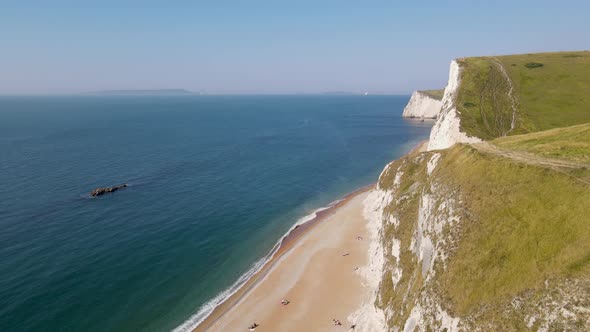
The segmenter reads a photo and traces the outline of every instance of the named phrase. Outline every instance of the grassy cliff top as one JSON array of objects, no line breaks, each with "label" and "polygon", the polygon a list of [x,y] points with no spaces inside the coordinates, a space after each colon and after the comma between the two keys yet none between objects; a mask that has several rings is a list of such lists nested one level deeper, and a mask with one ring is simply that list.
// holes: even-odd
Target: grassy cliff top
[{"label": "grassy cliff top", "polygon": [[423,90],[417,91],[423,94],[427,95],[430,97],[438,100],[442,100],[444,93],[444,89],[440,89],[436,90]]},{"label": "grassy cliff top", "polygon": [[590,50],[589,51],[563,52],[465,58],[458,60],[461,67],[461,84],[456,103],[461,119],[461,129],[468,134],[487,140],[505,136],[521,134],[568,126],[590,122]]}]

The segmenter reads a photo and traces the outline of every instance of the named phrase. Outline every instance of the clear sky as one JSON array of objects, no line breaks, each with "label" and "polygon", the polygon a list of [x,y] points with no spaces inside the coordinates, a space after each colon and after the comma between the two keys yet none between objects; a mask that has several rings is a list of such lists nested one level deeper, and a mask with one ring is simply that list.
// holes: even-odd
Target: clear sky
[{"label": "clear sky", "polygon": [[198,1],[91,1],[0,1],[0,94],[43,93],[73,93],[98,90],[180,88],[209,93],[308,93],[334,91],[358,91],[404,93],[417,89],[439,88],[446,84],[450,59],[463,56],[590,49],[590,1],[366,1],[356,0],[228,1],[220,0]]}]

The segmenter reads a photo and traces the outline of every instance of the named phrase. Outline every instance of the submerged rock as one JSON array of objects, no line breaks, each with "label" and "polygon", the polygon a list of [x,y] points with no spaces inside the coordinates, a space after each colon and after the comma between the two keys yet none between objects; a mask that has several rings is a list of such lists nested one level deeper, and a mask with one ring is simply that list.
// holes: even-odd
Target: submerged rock
[{"label": "submerged rock", "polygon": [[93,190],[90,193],[91,196],[100,196],[106,193],[111,193],[116,191],[119,189],[127,187],[128,186],[125,182],[125,184],[121,184],[116,186],[108,187],[100,187]]}]

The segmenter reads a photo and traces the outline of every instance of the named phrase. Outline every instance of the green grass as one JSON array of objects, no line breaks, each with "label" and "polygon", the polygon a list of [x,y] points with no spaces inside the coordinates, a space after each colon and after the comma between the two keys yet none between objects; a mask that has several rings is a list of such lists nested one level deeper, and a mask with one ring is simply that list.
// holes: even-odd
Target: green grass
[{"label": "green grass", "polygon": [[[479,137],[487,140],[508,135],[515,135],[586,123],[590,122],[590,51],[562,52],[529,54],[492,57],[474,57],[459,60],[462,70],[462,81],[456,104],[460,114],[462,130],[470,135]],[[515,130],[510,130],[510,122],[512,113],[511,101],[508,97],[509,86],[498,67],[496,60],[501,64],[508,74],[513,84],[518,112]]]},{"label": "green grass", "polygon": [[518,163],[502,157],[485,155],[468,146],[456,146],[449,151],[442,164],[438,176],[444,178],[450,187],[461,189],[461,196],[469,198],[464,202],[467,213],[462,216],[462,235],[455,253],[450,257],[448,268],[440,277],[442,287],[457,314],[465,315],[481,306],[492,305],[506,300],[524,291],[540,287],[546,279],[562,278],[590,271],[590,188],[567,175],[545,168]]},{"label": "green grass", "polygon": [[492,143],[503,148],[519,151],[527,152],[549,158],[563,159],[577,163],[590,164],[590,124],[583,124],[564,128],[560,128],[524,135],[513,136],[496,139]]},{"label": "green grass", "polygon": [[441,89],[437,90],[426,90],[418,91],[429,96],[433,98],[438,100],[442,100],[444,93],[444,89]]},{"label": "green grass", "polygon": [[[416,302],[425,292],[436,295],[442,308],[453,316],[467,319],[471,327],[480,327],[486,330],[493,326],[500,330],[526,330],[526,316],[537,308],[540,299],[556,290],[545,286],[547,279],[553,285],[564,285],[568,279],[581,281],[573,292],[583,297],[590,273],[590,185],[577,179],[590,177],[590,169],[582,167],[575,170],[575,175],[550,168],[528,164],[503,156],[481,152],[470,145],[456,145],[450,149],[438,152],[441,156],[437,167],[432,175],[426,176],[426,164],[433,152],[421,153],[415,152],[391,164],[387,171],[380,177],[379,186],[385,189],[397,188],[391,202],[384,211],[386,216],[398,218],[399,226],[384,222],[381,238],[387,258],[377,303],[380,308],[391,311],[387,323],[391,328],[403,326]],[[590,162],[590,123],[540,132],[497,139],[491,142],[504,150],[521,151],[540,156],[582,163]],[[445,264],[440,259],[434,264],[435,278],[425,282],[416,254],[409,249],[416,230],[421,197],[424,193],[435,194],[433,213],[444,213],[440,208],[447,197],[454,198],[452,211],[461,220],[445,226],[441,234],[432,236],[433,243],[439,243],[448,255]],[[400,258],[397,262],[390,254],[393,238],[400,241]],[[403,270],[402,276],[395,288],[391,279],[393,268],[396,264]],[[509,311],[505,310],[516,296],[523,301],[523,308]],[[404,172],[398,187],[393,184],[398,171]]]}]

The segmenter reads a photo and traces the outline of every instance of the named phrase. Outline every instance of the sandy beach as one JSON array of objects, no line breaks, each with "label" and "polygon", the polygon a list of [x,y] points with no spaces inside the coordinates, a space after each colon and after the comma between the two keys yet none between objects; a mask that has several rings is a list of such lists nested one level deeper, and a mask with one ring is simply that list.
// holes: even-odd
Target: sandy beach
[{"label": "sandy beach", "polygon": [[[357,269],[367,264],[370,236],[363,214],[363,201],[367,196],[368,191],[364,190],[349,197],[297,238],[286,249],[257,280],[243,289],[241,293],[235,295],[233,301],[228,301],[198,327],[194,331],[247,331],[249,325],[255,322],[260,325],[255,331],[347,331],[354,322],[347,321],[347,317],[359,308],[363,302],[370,299],[369,291],[363,284],[363,280]],[[334,326],[332,319],[340,320],[343,326]],[[281,299],[287,299],[291,302],[287,305],[281,304]]]}]

